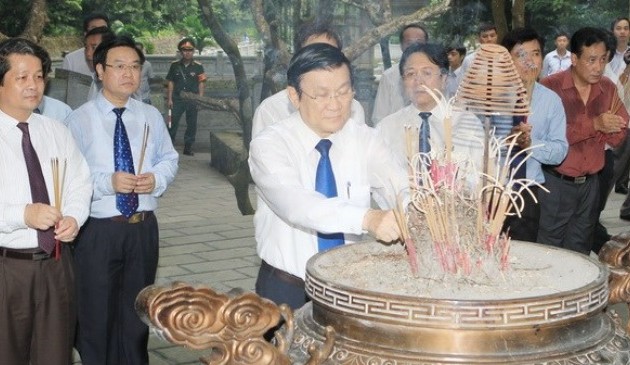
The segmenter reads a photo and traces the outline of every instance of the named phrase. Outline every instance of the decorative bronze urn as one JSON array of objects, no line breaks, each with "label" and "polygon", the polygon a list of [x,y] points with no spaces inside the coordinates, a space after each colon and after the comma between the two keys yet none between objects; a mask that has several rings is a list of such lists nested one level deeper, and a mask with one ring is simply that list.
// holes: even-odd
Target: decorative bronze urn
[{"label": "decorative bronze urn", "polygon": [[[291,315],[285,306],[281,308],[250,293],[218,294],[209,289],[179,283],[169,287],[149,287],[138,296],[137,305],[140,314],[164,339],[194,348],[213,348],[211,356],[201,360],[207,364],[316,364],[337,365],[496,364],[630,364],[630,339],[615,315],[606,312],[609,295],[609,271],[603,264],[584,255],[532,243],[513,242],[509,272],[491,277],[460,278],[437,273],[421,273],[417,278],[410,275],[404,251],[399,245],[386,246],[374,242],[345,246],[314,256],[307,266],[306,289],[313,301]],[[276,346],[264,342],[261,336],[282,315],[287,322]]]}]

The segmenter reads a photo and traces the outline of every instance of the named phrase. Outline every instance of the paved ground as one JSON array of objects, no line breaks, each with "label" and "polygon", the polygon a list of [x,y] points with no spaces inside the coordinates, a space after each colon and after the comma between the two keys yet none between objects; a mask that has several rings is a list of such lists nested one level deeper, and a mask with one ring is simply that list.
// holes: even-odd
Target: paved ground
[{"label": "paved ground", "polygon": [[[219,116],[200,116],[200,128],[195,157],[181,156],[179,173],[174,183],[160,201],[160,207],[157,212],[160,228],[161,249],[157,283],[163,283],[177,280],[195,283],[202,283],[220,291],[227,291],[235,286],[252,291],[260,261],[256,255],[252,220],[252,216],[241,216],[237,208],[232,188],[224,177],[208,165],[210,160],[208,130],[215,127],[225,129],[232,128],[233,124]],[[180,364],[178,365],[199,364],[199,354],[171,345],[151,336],[149,347],[151,365]],[[623,196],[616,194],[612,194],[606,210],[603,215],[603,222],[613,234],[628,230],[628,223],[618,219],[618,212]],[[177,141],[176,147],[181,153],[181,141]]]}]

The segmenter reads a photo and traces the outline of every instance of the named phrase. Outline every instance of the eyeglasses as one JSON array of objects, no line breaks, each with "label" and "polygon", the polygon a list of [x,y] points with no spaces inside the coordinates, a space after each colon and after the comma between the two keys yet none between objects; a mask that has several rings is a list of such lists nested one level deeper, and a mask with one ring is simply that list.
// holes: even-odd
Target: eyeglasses
[{"label": "eyeglasses", "polygon": [[319,104],[331,103],[333,99],[343,102],[347,101],[353,98],[355,93],[353,89],[349,88],[341,91],[339,91],[333,94],[314,95],[310,95],[302,90],[302,93],[310,98],[315,102]]},{"label": "eyeglasses", "polygon": [[430,69],[423,69],[419,71],[413,70],[408,70],[403,72],[402,77],[403,79],[407,81],[414,80],[420,80],[425,81],[430,79],[435,76],[438,76],[442,74],[440,71],[436,72]]},{"label": "eyeglasses", "polygon": [[107,64],[103,64],[106,66],[112,68],[115,72],[119,72],[121,73],[127,70],[129,70],[133,72],[137,72],[141,70],[143,65],[135,63],[137,64],[129,64],[131,65],[123,64],[113,64],[115,65]]}]

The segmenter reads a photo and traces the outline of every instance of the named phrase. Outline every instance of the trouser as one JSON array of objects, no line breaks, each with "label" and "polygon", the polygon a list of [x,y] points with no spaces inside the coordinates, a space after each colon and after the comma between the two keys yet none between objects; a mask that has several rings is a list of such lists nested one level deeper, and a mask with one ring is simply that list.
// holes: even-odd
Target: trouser
[{"label": "trouser", "polygon": [[74,252],[77,282],[78,328],[77,345],[83,365],[137,365],[148,364],[148,328],[137,315],[134,308],[136,295],[145,287],[154,283],[159,255],[159,238],[157,220],[151,213],[144,221],[134,224],[103,219],[90,218],[79,235]]},{"label": "trouser", "polygon": [[[511,239],[524,241],[535,242],[537,238],[539,226],[540,210],[539,203],[534,201],[534,198],[528,193],[522,193],[521,195],[524,200],[524,206],[520,218],[516,215],[508,216],[505,221],[504,226],[504,231],[510,230],[508,233]],[[528,187],[537,199],[540,194],[545,194],[544,190],[539,192],[539,188],[535,186]]]},{"label": "trouser", "polygon": [[74,337],[76,325],[76,306],[74,289],[74,275],[72,265],[72,255],[67,245],[62,243],[62,257],[58,262],[53,258],[37,261],[0,257],[0,364],[15,365],[67,365],[71,363]]},{"label": "trouser", "polygon": [[539,228],[537,242],[580,252],[588,255],[592,247],[592,235],[599,212],[599,180],[596,175],[590,175],[583,183],[579,184],[560,178],[545,171],[545,186],[550,192],[545,200],[541,201]]},{"label": "trouser", "polygon": [[630,170],[630,138],[626,137],[623,143],[617,147],[614,151],[614,183],[619,185],[628,187],[629,178]]},{"label": "trouser", "polygon": [[269,299],[278,305],[287,304],[294,310],[298,309],[304,305],[308,300],[305,291],[304,281],[303,280],[268,264],[263,260],[259,271],[255,286],[256,293],[262,297]]},{"label": "trouser", "polygon": [[617,176],[618,170],[617,171],[618,166],[614,154],[612,150],[605,150],[605,161],[604,166],[597,175],[599,182],[599,190],[600,198],[598,204],[598,210],[599,208],[592,239],[593,244],[592,251],[598,254],[600,250],[610,237],[606,227],[600,222],[600,216],[606,205],[608,196],[614,186],[615,176]]},{"label": "trouser", "polygon": [[174,100],[173,103],[171,118],[171,128],[169,129],[169,133],[174,143],[175,139],[181,117],[185,112],[186,116],[186,128],[184,138],[185,145],[190,147],[194,144],[196,136],[197,126],[197,118],[198,114],[197,105],[193,102],[178,100]]}]

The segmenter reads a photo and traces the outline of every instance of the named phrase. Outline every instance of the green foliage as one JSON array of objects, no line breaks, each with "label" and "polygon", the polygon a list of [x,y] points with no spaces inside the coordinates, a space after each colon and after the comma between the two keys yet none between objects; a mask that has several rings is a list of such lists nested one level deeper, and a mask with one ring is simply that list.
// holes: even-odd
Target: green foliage
[{"label": "green foliage", "polygon": [[186,36],[194,39],[195,41],[196,48],[200,54],[204,47],[211,44],[214,44],[210,30],[203,25],[199,14],[187,15],[189,16],[184,17],[182,21],[176,24],[176,27],[179,28],[180,32]]}]

